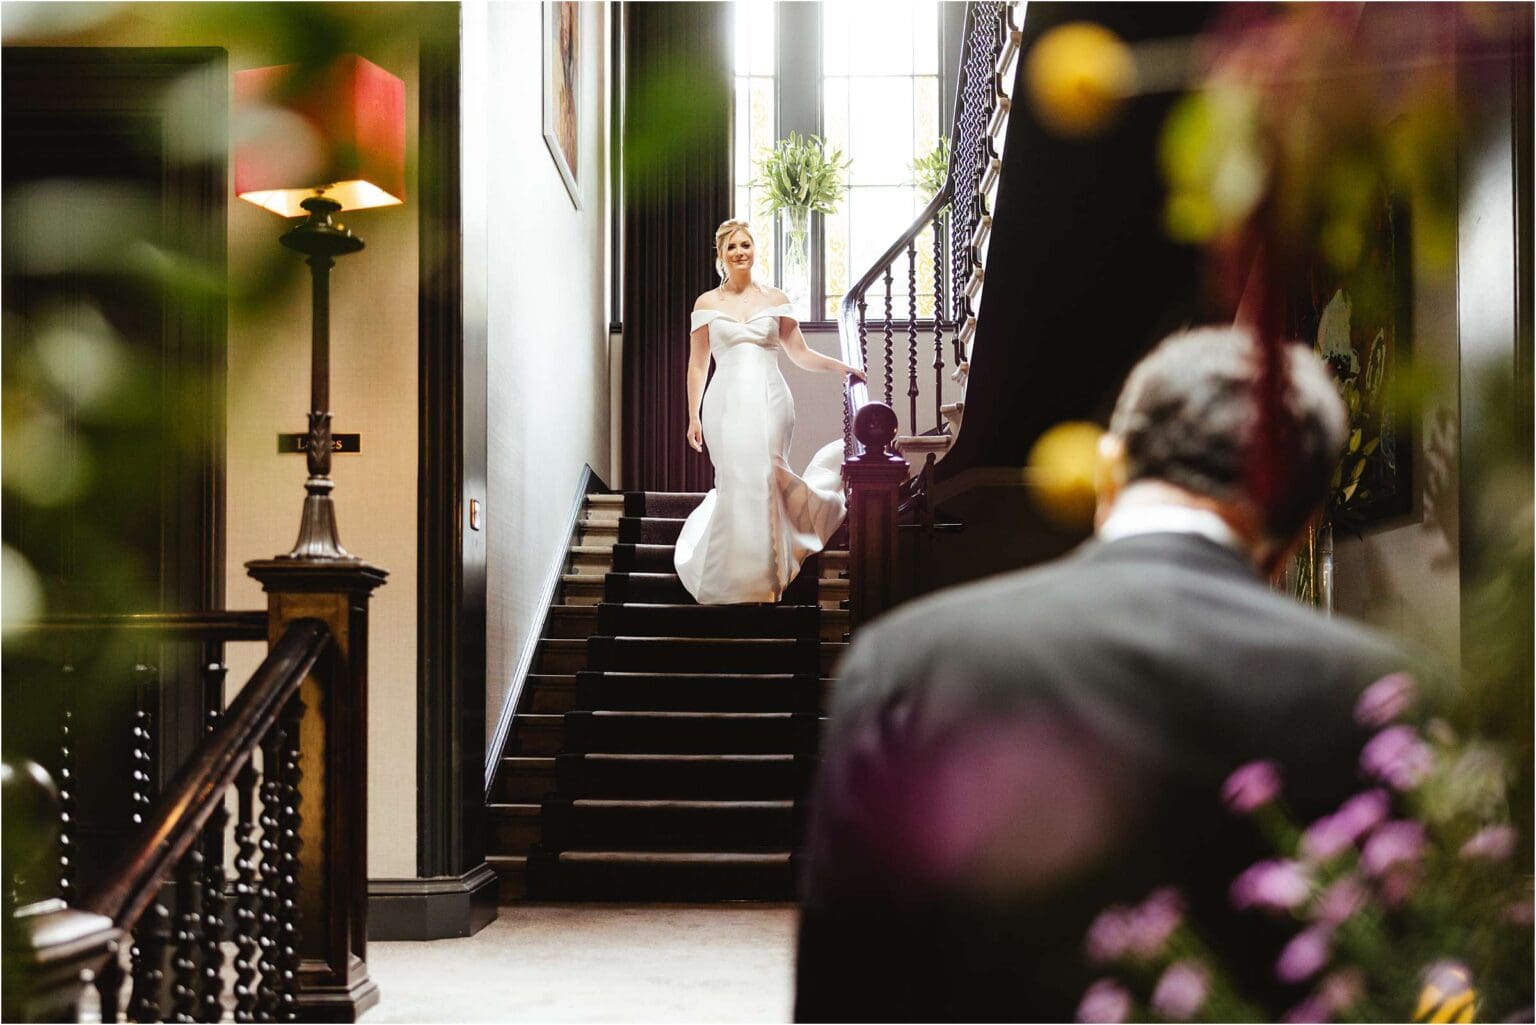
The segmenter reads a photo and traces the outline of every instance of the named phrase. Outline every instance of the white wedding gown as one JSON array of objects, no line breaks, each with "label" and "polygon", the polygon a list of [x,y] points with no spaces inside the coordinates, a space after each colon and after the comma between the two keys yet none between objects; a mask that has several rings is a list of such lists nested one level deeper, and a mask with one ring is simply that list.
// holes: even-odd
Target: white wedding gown
[{"label": "white wedding gown", "polygon": [[715,370],[702,401],[702,433],[715,469],[715,486],[685,521],[676,545],[675,567],[685,587],[701,605],[778,601],[808,556],[820,551],[846,514],[842,482],[842,441],[833,441],[818,451],[803,476],[796,476],[785,461],[794,431],[794,403],[778,365],[780,317],[793,318],[792,306],[785,304],[758,311],[743,322],[720,310],[700,310],[692,313],[692,330],[707,324]]}]

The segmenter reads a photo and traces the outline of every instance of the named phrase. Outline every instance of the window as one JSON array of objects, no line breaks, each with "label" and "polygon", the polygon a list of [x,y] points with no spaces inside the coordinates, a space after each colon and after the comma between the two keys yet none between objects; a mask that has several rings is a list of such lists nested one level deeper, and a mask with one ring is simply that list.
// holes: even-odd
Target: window
[{"label": "window", "polygon": [[[749,220],[758,239],[762,277],[781,285],[773,256],[776,238],[774,219],[758,210],[758,190],[749,189],[758,154],[791,131],[821,135],[853,160],[846,179],[847,193],[834,215],[812,219],[811,306],[814,318],[835,319],[844,292],[920,214],[927,200],[912,183],[911,161],[932,151],[947,126],[957,54],[946,53],[945,39],[958,39],[965,5],[923,0],[842,0],[830,3],[778,3],[771,0],[748,0],[734,4],[735,137],[734,154],[736,216]],[[932,316],[934,259],[931,230],[918,239],[918,315]],[[892,284],[893,312],[903,316],[908,308],[904,262]]]},{"label": "window", "polygon": [[776,139],[777,26],[776,21],[776,3],[765,0],[751,0],[734,6],[735,137],[734,142],[734,179],[735,217],[750,222],[757,247],[758,273],[762,280],[778,283],[774,255],[776,250],[773,217],[761,211],[759,204],[761,190],[747,185],[756,177],[755,162],[758,152],[772,146]]}]

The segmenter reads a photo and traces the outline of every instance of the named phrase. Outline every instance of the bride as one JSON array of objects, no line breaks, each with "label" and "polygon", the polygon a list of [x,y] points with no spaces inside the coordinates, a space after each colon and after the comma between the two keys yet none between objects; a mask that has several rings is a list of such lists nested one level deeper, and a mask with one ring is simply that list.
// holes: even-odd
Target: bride
[{"label": "bride", "polygon": [[[837,439],[818,451],[802,477],[792,472],[786,461],[794,427],[794,404],[776,360],[781,346],[792,362],[805,370],[842,372],[863,379],[857,369],[808,348],[785,292],[753,282],[754,242],[747,222],[727,219],[716,231],[715,246],[722,285],[698,297],[692,314],[687,386],[689,409],[688,444],[701,453],[707,440],[715,472],[715,486],[686,520],[676,545],[675,566],[683,584],[700,604],[777,602],[808,556],[820,551],[845,516],[845,501],[841,481],[842,443]],[[711,356],[717,368],[706,393],[705,386]]]}]

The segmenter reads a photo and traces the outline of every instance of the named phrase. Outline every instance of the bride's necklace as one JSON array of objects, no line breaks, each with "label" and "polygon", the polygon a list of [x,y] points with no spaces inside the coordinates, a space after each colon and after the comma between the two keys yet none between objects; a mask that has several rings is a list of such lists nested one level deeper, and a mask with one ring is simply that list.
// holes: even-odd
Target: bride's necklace
[{"label": "bride's necklace", "polygon": [[750,281],[747,286],[738,291],[729,290],[723,282],[719,288],[722,296],[727,297],[722,305],[733,305],[736,309],[727,309],[726,312],[735,315],[739,319],[748,312],[747,307],[750,301],[747,297],[751,294],[764,292],[761,286],[755,281]]}]

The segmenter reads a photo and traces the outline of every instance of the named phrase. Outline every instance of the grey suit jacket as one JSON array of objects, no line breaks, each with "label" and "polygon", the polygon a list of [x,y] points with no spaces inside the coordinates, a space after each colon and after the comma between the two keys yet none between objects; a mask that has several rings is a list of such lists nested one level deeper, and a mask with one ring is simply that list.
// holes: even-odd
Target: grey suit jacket
[{"label": "grey suit jacket", "polygon": [[1084,931],[1095,914],[1113,902],[1137,902],[1159,885],[1179,886],[1199,927],[1251,994],[1281,1010],[1292,997],[1273,981],[1272,963],[1284,935],[1227,907],[1227,889],[1236,873],[1268,852],[1252,827],[1220,807],[1219,786],[1235,766],[1264,757],[1281,763],[1288,806],[1305,821],[1327,812],[1362,786],[1354,768],[1362,739],[1350,713],[1361,688],[1404,663],[1395,647],[1357,627],[1321,616],[1270,590],[1239,554],[1195,535],[1151,534],[1086,545],[1059,562],[944,592],[902,607],[861,632],[844,663],[812,799],[802,883],[804,899],[797,970],[796,1020],[1069,1020],[1091,976],[1082,956]]}]

